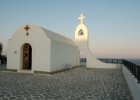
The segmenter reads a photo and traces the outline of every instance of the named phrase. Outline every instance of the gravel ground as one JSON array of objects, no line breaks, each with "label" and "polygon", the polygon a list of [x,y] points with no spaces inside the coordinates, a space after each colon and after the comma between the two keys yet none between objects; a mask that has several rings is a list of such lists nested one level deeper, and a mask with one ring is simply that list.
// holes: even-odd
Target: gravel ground
[{"label": "gravel ground", "polygon": [[121,69],[89,69],[82,67],[78,68],[77,68],[69,70],[59,73],[51,75],[28,74],[14,73],[4,72],[0,71],[0,100],[132,100],[132,97],[128,88],[128,86],[125,80]]}]

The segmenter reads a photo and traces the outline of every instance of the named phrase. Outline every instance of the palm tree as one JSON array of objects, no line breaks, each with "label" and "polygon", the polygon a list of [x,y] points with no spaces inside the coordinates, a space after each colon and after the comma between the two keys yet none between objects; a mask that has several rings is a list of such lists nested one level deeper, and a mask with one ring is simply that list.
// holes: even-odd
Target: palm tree
[{"label": "palm tree", "polygon": [[0,56],[1,56],[3,48],[3,45],[0,41]]}]

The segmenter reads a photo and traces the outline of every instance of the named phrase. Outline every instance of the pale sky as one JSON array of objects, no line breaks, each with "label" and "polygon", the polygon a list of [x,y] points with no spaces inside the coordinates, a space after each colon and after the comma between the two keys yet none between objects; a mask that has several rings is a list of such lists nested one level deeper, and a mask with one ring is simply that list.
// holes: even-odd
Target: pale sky
[{"label": "pale sky", "polygon": [[89,42],[90,48],[93,53],[96,57],[101,57],[124,58],[140,58],[140,0],[0,0],[0,42],[6,43],[6,42],[12,35],[16,30],[16,29],[25,24],[35,24],[43,27],[50,30],[66,36],[73,39],[74,35],[75,29],[79,23],[79,20],[76,18],[82,13],[87,17],[84,21],[85,25],[88,27],[89,33]]}]

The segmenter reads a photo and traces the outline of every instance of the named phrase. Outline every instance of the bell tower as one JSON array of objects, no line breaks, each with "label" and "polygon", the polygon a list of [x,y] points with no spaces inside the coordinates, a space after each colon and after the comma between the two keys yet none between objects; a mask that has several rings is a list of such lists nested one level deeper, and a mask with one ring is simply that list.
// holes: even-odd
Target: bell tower
[{"label": "bell tower", "polygon": [[83,16],[83,14],[81,14],[80,17],[77,18],[80,20],[80,23],[77,27],[75,31],[75,40],[78,41],[83,41],[88,42],[88,31],[87,27],[83,24],[83,20],[87,17]]},{"label": "bell tower", "polygon": [[75,31],[75,42],[76,44],[79,48],[80,54],[80,58],[85,59],[86,59],[86,64],[83,64],[87,66],[85,67],[92,68],[118,68],[116,64],[110,64],[104,63],[96,59],[92,53],[89,48],[88,39],[88,30],[86,26],[86,25],[83,24],[83,19],[86,17],[82,15],[84,14],[81,14],[80,17],[77,18],[80,20],[80,23],[77,27]]},{"label": "bell tower", "polygon": [[85,24],[84,26],[83,20],[87,17],[83,16],[83,14],[81,14],[80,17],[77,18],[80,20],[80,23],[77,27],[75,31],[75,41],[78,46],[80,50],[80,58],[88,58],[86,56],[86,52],[87,50],[85,49],[88,49],[88,30],[86,26]]}]

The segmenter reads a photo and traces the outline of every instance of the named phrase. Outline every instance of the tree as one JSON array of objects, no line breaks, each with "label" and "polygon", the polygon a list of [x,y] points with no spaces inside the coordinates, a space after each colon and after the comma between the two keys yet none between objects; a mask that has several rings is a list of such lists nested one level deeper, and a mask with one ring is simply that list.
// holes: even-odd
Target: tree
[{"label": "tree", "polygon": [[1,64],[6,64],[7,62],[7,57],[3,55],[2,56],[3,47],[3,43],[0,42],[0,58]]},{"label": "tree", "polygon": [[3,45],[0,41],[0,56],[1,56],[3,49]]}]

